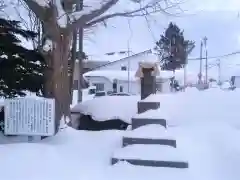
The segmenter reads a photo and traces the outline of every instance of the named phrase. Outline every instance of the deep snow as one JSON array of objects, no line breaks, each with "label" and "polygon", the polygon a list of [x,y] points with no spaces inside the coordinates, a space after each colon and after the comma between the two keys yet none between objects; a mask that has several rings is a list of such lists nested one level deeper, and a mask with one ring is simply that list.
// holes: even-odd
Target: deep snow
[{"label": "deep snow", "polygon": [[[105,180],[109,179],[122,180],[160,179],[199,180],[239,180],[240,176],[239,166],[240,158],[240,143],[237,141],[240,136],[240,125],[238,107],[240,107],[240,91],[223,91],[216,88],[200,92],[193,89],[189,89],[185,92],[172,94],[156,95],[147,99],[147,101],[157,100],[161,100],[161,107],[159,111],[152,115],[157,116],[163,112],[168,118],[169,125],[168,129],[168,133],[177,139],[177,149],[184,159],[189,162],[189,169],[184,170],[164,168],[156,168],[136,167],[123,162],[114,166],[110,166],[110,158],[119,150],[121,142],[121,137],[130,132],[111,131],[93,132],[81,131],[77,131],[70,128],[65,128],[54,137],[46,139],[40,143],[0,145],[1,162],[0,166],[1,172],[1,179],[8,180],[67,180],[65,179],[74,180],[80,179],[95,180]],[[105,111],[106,116],[111,110]],[[115,97],[112,97],[113,102]]]}]

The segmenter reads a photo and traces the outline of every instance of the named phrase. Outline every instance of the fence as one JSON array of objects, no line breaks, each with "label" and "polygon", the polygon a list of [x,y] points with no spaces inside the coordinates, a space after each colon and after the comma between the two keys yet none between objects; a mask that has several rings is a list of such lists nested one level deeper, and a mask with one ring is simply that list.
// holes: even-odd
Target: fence
[{"label": "fence", "polygon": [[13,99],[5,100],[4,110],[5,114],[4,121],[4,131],[6,135],[17,135],[40,136],[51,136],[55,134],[55,100],[51,99],[46,99],[42,98],[36,99],[23,97],[25,98],[17,98]]}]

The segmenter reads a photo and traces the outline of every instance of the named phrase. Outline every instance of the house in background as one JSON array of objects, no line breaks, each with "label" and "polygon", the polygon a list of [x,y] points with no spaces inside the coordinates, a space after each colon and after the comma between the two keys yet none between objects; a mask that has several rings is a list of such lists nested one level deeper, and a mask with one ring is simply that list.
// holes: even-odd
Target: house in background
[{"label": "house in background", "polygon": [[[109,63],[108,61],[98,61],[88,60],[84,60],[83,63],[83,74],[95,68],[103,65]],[[74,90],[77,90],[78,88],[78,81],[80,72],[79,71],[79,64],[77,59],[76,61],[74,70],[74,74],[73,81],[74,79],[73,86]]]},{"label": "house in background", "polygon": [[125,93],[136,94],[140,93],[140,84],[139,80],[135,77],[135,71],[129,71],[129,75],[127,70],[122,70],[124,71],[104,70],[96,70],[94,71],[90,71],[86,73],[83,75],[85,80],[89,83],[89,86],[94,86],[96,87],[96,91],[115,92],[121,92]]},{"label": "house in background", "polygon": [[121,59],[107,63],[104,64],[92,69],[93,70],[105,70],[122,71],[135,71],[137,70],[139,66],[139,62],[146,61],[154,62],[158,62],[159,60],[157,55],[153,54],[152,50],[150,49],[151,50],[147,50]]},{"label": "house in background", "polygon": [[[139,62],[154,62],[154,63],[159,61],[158,56],[154,54],[151,50],[146,50],[148,51],[141,52],[125,58],[104,64],[95,68],[88,72],[83,75],[85,80],[89,83],[90,86],[95,86],[97,91],[106,91],[106,92],[110,91],[121,92],[125,93],[136,94],[140,93],[140,83],[139,79],[134,76],[139,66]],[[161,71],[159,77],[157,77],[157,87],[158,91],[165,92],[170,92],[170,77],[172,77],[172,72],[167,72]]]},{"label": "house in background", "polygon": [[157,56],[153,55],[151,50],[146,50],[148,51],[141,52],[137,54],[114,61],[104,64],[94,68],[90,71],[84,74],[84,79],[88,82],[90,86],[94,86],[96,87],[96,91],[107,91],[105,92],[111,91],[128,93],[132,94],[136,94],[140,92],[140,88],[138,79],[136,77],[135,79],[135,74],[138,68],[141,61],[146,61],[157,62]]},{"label": "house in background", "polygon": [[[85,81],[87,81],[90,86],[95,86],[97,91],[107,91],[105,92],[111,91],[127,93],[134,94],[138,94],[140,91],[140,83],[139,79],[134,76],[139,66],[139,62],[155,62],[153,63],[159,62],[159,57],[150,50],[146,50],[148,51],[141,52],[125,58],[111,62],[106,63],[96,67],[87,72],[83,74]],[[157,91],[164,93],[170,92],[170,78],[174,76],[177,81],[178,81],[180,85],[183,85],[184,74],[183,70],[176,70],[174,75],[172,71],[160,71],[160,75],[156,78],[157,86]],[[189,77],[196,77],[192,75],[188,72]]]}]

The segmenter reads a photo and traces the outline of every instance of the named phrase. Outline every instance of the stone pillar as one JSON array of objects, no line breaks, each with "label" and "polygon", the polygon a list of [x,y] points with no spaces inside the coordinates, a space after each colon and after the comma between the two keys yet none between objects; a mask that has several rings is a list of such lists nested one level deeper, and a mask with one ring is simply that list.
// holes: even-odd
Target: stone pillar
[{"label": "stone pillar", "polygon": [[159,75],[159,72],[157,63],[140,63],[139,66],[138,71],[136,73],[136,77],[139,77],[141,82],[141,100],[146,98],[147,97],[151,94],[155,94],[156,92],[156,76]]}]

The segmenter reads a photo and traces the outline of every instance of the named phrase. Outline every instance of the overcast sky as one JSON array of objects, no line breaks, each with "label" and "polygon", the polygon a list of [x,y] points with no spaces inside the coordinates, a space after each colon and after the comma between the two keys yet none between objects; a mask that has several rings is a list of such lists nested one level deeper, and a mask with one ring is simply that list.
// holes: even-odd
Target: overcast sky
[{"label": "overcast sky", "polygon": [[[107,56],[103,55],[108,52],[128,50],[128,41],[130,50],[134,53],[137,53],[154,47],[155,42],[159,37],[167,26],[170,21],[174,22],[182,29],[184,29],[184,34],[186,39],[193,40],[196,42],[196,47],[190,56],[193,57],[199,57],[199,49],[200,39],[207,35],[208,39],[208,50],[209,56],[213,56],[225,54],[234,51],[240,50],[240,17],[238,12],[240,12],[240,0],[192,0],[188,0],[180,6],[182,9],[187,10],[181,17],[175,17],[158,14],[148,18],[148,24],[145,18],[135,18],[130,20],[123,18],[118,18],[108,21],[108,27],[99,26],[93,30],[93,34],[85,34],[84,51],[88,54],[90,59],[99,60],[116,60],[119,56],[116,57],[112,56]],[[232,73],[233,66],[228,64],[238,63],[240,56],[234,56],[222,59],[224,71],[229,71],[230,68]],[[113,10],[118,10],[124,7],[129,7],[129,1],[123,0],[120,5],[116,6]],[[17,17],[13,10],[9,9],[6,11],[12,18]],[[198,69],[197,62],[191,62],[190,65],[194,71]],[[210,71],[215,73],[216,68],[212,70]],[[24,14],[23,9],[19,13]],[[85,0],[89,2],[93,0]],[[209,60],[214,62],[216,60]]]},{"label": "overcast sky", "polygon": [[[181,5],[181,8],[188,11],[180,17],[168,17],[162,14],[155,15],[154,17],[149,17],[148,20],[150,25],[148,26],[145,18],[135,18],[130,20],[131,30],[130,30],[127,19],[117,18],[108,22],[108,27],[106,28],[101,26],[95,30],[93,35],[87,35],[89,40],[85,40],[85,51],[89,53],[91,59],[113,59],[119,57],[108,57],[102,55],[105,53],[114,51],[127,50],[129,41],[131,51],[135,53],[143,51],[154,47],[155,42],[167,26],[170,21],[176,22],[179,27],[184,30],[184,34],[187,39],[196,41],[196,46],[190,57],[199,57],[200,52],[200,41],[204,36],[208,36],[208,52],[209,56],[216,56],[240,50],[240,17],[238,13],[240,12],[240,0],[234,0],[188,0],[187,2]],[[225,58],[221,58],[223,76],[228,76],[238,70],[239,66],[235,66],[232,64],[240,64],[240,55]],[[199,62],[195,61],[189,63],[189,67],[190,71],[197,71],[199,68]],[[217,76],[217,68],[212,68],[209,72],[210,75]],[[215,59],[210,59],[210,63],[216,63]]]}]

